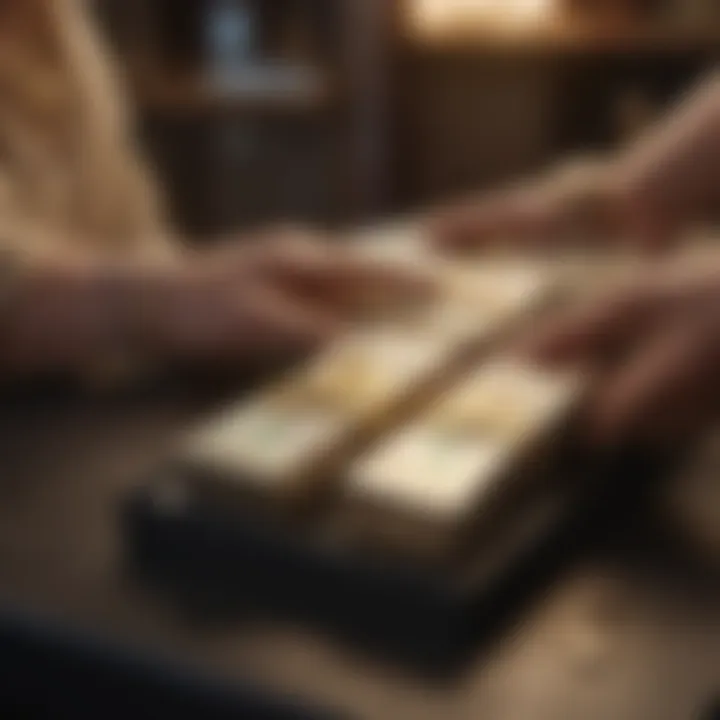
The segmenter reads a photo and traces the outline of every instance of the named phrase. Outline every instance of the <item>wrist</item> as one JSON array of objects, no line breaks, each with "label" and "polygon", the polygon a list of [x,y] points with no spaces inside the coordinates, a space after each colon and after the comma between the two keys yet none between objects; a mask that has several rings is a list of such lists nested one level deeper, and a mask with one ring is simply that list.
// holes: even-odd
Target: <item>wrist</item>
[{"label": "wrist", "polygon": [[124,266],[106,266],[95,271],[94,281],[98,288],[97,294],[105,310],[106,322],[106,344],[111,356],[153,363],[163,360],[165,355],[164,321],[169,297],[178,274],[175,268],[132,264]]},{"label": "wrist", "polygon": [[110,354],[115,341],[109,303],[94,275],[84,263],[44,261],[19,263],[12,283],[4,282],[5,298],[2,317],[2,368],[12,375],[26,375],[35,372],[78,376]]},{"label": "wrist", "polygon": [[134,374],[163,358],[162,337],[163,314],[167,308],[168,289],[178,270],[167,265],[109,263],[84,256],[40,261],[22,261],[13,256],[0,264],[0,341],[1,345],[0,364],[5,372],[11,376],[50,372],[86,379],[107,381]]},{"label": "wrist", "polygon": [[71,370],[83,381],[92,385],[112,385],[134,379],[151,371],[165,359],[160,343],[161,337],[162,307],[161,296],[172,272],[169,268],[149,265],[109,263],[91,263],[86,266],[75,270],[71,276],[60,281],[77,288],[77,302],[69,311],[68,323],[71,327],[78,322],[82,326],[78,334],[85,343],[77,350]]}]

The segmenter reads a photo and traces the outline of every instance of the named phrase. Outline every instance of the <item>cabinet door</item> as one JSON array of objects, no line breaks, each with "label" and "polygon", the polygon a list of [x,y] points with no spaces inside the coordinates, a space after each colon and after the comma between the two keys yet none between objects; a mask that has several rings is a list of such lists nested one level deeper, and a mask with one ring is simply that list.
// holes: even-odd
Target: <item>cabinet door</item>
[{"label": "cabinet door", "polygon": [[402,107],[400,120],[398,166],[401,172],[402,196],[406,203],[424,203],[447,195],[493,184],[530,171],[548,159],[551,151],[556,107],[556,78],[551,66],[542,62],[511,59],[430,57],[415,62],[403,69]]},{"label": "cabinet door", "polygon": [[188,120],[171,119],[152,123],[148,126],[148,144],[160,177],[165,184],[172,214],[183,229],[193,234],[210,234],[281,221],[333,221],[341,210],[341,189],[337,181],[337,130],[331,122],[308,118],[234,118],[230,116]]}]

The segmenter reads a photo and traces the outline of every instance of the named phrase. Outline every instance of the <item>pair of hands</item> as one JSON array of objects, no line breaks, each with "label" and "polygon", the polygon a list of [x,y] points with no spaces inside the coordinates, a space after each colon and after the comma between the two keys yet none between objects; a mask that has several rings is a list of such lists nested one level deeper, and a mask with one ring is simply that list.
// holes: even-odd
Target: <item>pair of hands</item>
[{"label": "pair of hands", "polygon": [[720,253],[687,267],[663,256],[694,223],[707,223],[720,206],[720,77],[708,77],[667,117],[629,149],[609,161],[577,163],[534,183],[442,209],[430,218],[433,236],[444,251],[467,252],[499,242],[525,248],[546,248],[573,237],[606,244],[610,240],[652,257],[643,276],[550,320],[523,344],[523,351],[541,362],[602,367],[605,380],[588,408],[589,429],[597,441],[610,443],[633,436],[650,441],[692,432],[714,417],[720,405]]},{"label": "pair of hands", "polygon": [[[5,337],[5,358],[11,367],[23,369],[72,368],[117,347],[118,339],[155,357],[205,364],[244,365],[308,351],[335,334],[366,299],[407,300],[407,293],[428,290],[421,278],[409,278],[374,263],[362,263],[336,247],[297,237],[183,258],[172,268],[112,268],[78,265],[40,269],[12,300],[12,321]],[[541,247],[569,237],[614,238],[654,252],[670,246],[694,221],[705,220],[720,197],[720,81],[711,77],[672,115],[629,151],[609,162],[590,162],[571,167],[544,180],[439,210],[427,219],[430,233],[443,252],[468,251],[500,241],[523,247]],[[642,280],[555,319],[530,342],[526,352],[544,361],[596,364],[602,360],[607,370],[607,384],[590,410],[590,426],[599,439],[611,441],[621,435],[689,430],[713,411],[720,346],[720,269],[682,270],[660,261]]]},{"label": "pair of hands", "polygon": [[[594,367],[603,379],[587,409],[588,431],[597,443],[612,443],[632,436],[645,441],[689,435],[714,417],[720,405],[720,255],[718,262],[679,263],[672,259],[648,259],[646,274],[599,297],[554,316],[525,339],[520,350],[534,360],[549,364]],[[203,272],[219,293],[216,307],[196,305],[184,309],[181,297],[175,306],[175,337],[185,337],[184,346],[171,348],[176,357],[191,348],[197,359],[207,359],[210,349],[215,360],[266,361],[271,354],[306,351],[330,339],[369,299],[392,303],[433,291],[425,279],[370,262],[365,263],[338,250],[298,236],[249,248],[232,248],[211,257]],[[638,233],[640,226],[649,230],[654,226],[636,221],[633,213],[611,213],[600,217],[628,218],[627,224],[616,227],[619,236],[655,249],[672,244],[673,237]],[[431,236],[443,252],[455,252],[457,238],[446,224],[456,210],[450,209],[430,221]],[[577,204],[570,202],[556,204],[556,228],[578,219]],[[494,234],[476,233],[475,247],[486,245],[494,237],[508,237],[507,225],[497,219]],[[239,293],[239,302],[233,312],[223,293]],[[479,225],[490,228],[481,202],[476,217]],[[529,225],[526,236],[517,241],[536,243],[538,236]],[[542,207],[548,185],[538,185],[537,206]],[[637,205],[637,212],[655,203],[646,199]],[[210,298],[201,284],[199,297]],[[188,301],[187,286],[183,286],[181,296]],[[625,210],[634,207],[623,198]],[[533,190],[523,190],[525,200]]]},{"label": "pair of hands", "polygon": [[[400,275],[396,269],[359,260],[333,245],[294,236],[253,244],[230,244],[226,248],[181,259],[175,266],[142,269],[76,264],[40,271],[14,300],[3,357],[10,368],[23,373],[87,368],[129,348],[155,360],[231,369],[260,366],[307,353],[337,335],[366,301],[407,302],[408,294],[423,295],[432,289],[421,277]],[[636,434],[646,436],[691,431],[717,411],[717,370],[720,365],[720,267],[682,268],[656,260],[640,280],[551,319],[523,344],[522,352],[545,363],[603,366],[606,381],[588,408],[589,429],[598,442],[610,442]],[[544,239],[528,225],[524,235],[512,235],[503,216],[488,217],[498,206],[479,202],[472,218],[465,207],[445,210],[429,220],[433,237],[443,253],[485,246],[496,238],[511,238],[528,245]],[[510,193],[503,202],[528,202],[533,190],[524,190],[515,198]],[[464,229],[477,222],[476,235],[454,232],[460,218]],[[560,224],[564,210],[576,214],[575,205],[553,206]],[[538,186],[537,207],[543,208],[546,188]]]},{"label": "pair of hands", "polygon": [[[337,335],[367,301],[407,302],[409,295],[421,296],[433,289],[424,279],[376,263],[363,262],[332,245],[293,236],[251,245],[230,244],[224,249],[181,259],[175,266],[151,268],[98,266],[81,262],[47,268],[28,278],[9,309],[13,322],[5,329],[4,358],[9,368],[23,373],[86,368],[128,348],[157,360],[232,369],[260,366],[306,353]],[[590,430],[598,441],[611,442],[627,435],[690,432],[717,410],[717,370],[720,365],[720,265],[683,268],[657,261],[642,279],[552,319],[527,339],[521,351],[545,363],[604,366],[606,381],[589,409]],[[454,212],[462,213],[467,228],[467,209],[444,211],[432,220],[433,236],[443,252],[457,252],[458,236],[453,232]],[[507,226],[499,219],[492,233],[483,205],[478,203],[476,246],[484,246],[496,237],[507,237]],[[522,239],[535,241],[532,232]],[[468,250],[466,234],[461,245]]]},{"label": "pair of hands", "polygon": [[720,398],[720,261],[709,255],[699,264],[682,266],[665,254],[694,223],[709,220],[720,190],[720,85],[714,78],[689,97],[676,113],[625,154],[608,163],[588,162],[568,167],[544,180],[440,210],[430,219],[434,238],[444,251],[464,253],[500,242],[523,248],[544,248],[572,237],[606,242],[610,239],[641,254],[650,254],[644,274],[602,296],[550,319],[522,344],[523,352],[544,363],[603,367],[604,380],[588,409],[589,429],[598,442],[611,443],[633,435],[650,441],[692,432],[717,414]]}]

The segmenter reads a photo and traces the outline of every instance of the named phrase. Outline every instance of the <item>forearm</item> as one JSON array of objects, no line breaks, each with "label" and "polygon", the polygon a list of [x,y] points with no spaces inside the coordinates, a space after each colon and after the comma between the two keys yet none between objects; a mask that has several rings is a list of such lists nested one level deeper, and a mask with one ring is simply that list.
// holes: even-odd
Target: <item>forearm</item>
[{"label": "forearm", "polygon": [[561,226],[572,236],[585,234],[600,237],[613,237],[648,243],[652,246],[663,246],[694,224],[706,222],[716,216],[720,198],[720,78],[713,75],[692,91],[678,107],[653,127],[633,145],[619,153],[571,161],[553,170],[546,180],[533,190],[535,202],[551,216],[562,218]]},{"label": "forearm", "polygon": [[154,361],[162,352],[155,342],[162,288],[169,282],[171,271],[159,265],[132,263],[110,263],[87,257],[76,257],[59,260],[55,257],[32,257],[6,254],[2,265],[0,291],[0,368],[6,378],[46,373],[67,375],[83,379],[132,370]]},{"label": "forearm", "polygon": [[684,225],[708,219],[714,212],[720,196],[720,76],[715,73],[694,88],[679,105],[629,149],[618,156],[611,164],[611,190],[628,204],[645,208],[661,221],[674,222]]}]

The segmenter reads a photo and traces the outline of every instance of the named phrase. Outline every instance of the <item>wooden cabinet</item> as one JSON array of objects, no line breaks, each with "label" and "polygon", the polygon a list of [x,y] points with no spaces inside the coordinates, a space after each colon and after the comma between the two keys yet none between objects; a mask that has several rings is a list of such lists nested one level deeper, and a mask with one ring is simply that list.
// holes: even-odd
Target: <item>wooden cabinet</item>
[{"label": "wooden cabinet", "polygon": [[[149,153],[168,188],[174,215],[187,231],[201,235],[282,220],[307,220],[338,225],[422,205],[531,173],[562,154],[611,147],[632,137],[647,119],[664,108],[689,82],[714,64],[720,51],[720,26],[709,21],[694,27],[641,22],[549,27],[513,37],[471,24],[452,31],[413,36],[411,23],[402,23],[414,0],[98,0],[110,34],[127,67],[142,120]],[[239,70],[219,83],[208,42],[208,13],[218,4],[235,2],[251,10],[252,43]]]},{"label": "wooden cabinet", "polygon": [[403,206],[415,207],[495,186],[531,174],[563,156],[613,148],[630,141],[695,81],[716,64],[720,53],[720,27],[661,27],[644,23],[630,23],[611,27],[559,26],[517,35],[494,34],[491,28],[478,26],[426,35],[406,31],[402,36],[401,71],[397,82],[400,99],[396,136],[399,198]]},{"label": "wooden cabinet", "polygon": [[[115,45],[128,70],[149,153],[170,193],[170,204],[179,223],[191,234],[203,235],[286,219],[336,223],[369,218],[384,210],[388,195],[384,188],[392,171],[388,161],[387,81],[392,34],[388,29],[395,3],[378,0],[272,0],[101,0],[99,9]],[[232,12],[235,4],[249,47],[240,49],[232,67],[219,70],[213,43],[224,42],[223,17],[213,32],[213,12]]]},{"label": "wooden cabinet", "polygon": [[420,205],[496,184],[530,172],[550,159],[556,122],[558,77],[552,64],[524,59],[427,55],[414,57],[403,66],[407,81],[402,92],[402,131],[397,134],[401,150],[401,202],[408,206]]}]

